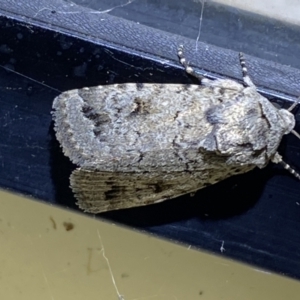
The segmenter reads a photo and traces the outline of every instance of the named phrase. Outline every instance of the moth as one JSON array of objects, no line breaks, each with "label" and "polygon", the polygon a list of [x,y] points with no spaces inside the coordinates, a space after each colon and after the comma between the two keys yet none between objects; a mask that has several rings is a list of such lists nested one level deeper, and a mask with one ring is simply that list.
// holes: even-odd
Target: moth
[{"label": "moth", "polygon": [[247,172],[256,167],[263,168],[270,162],[280,163],[300,180],[299,175],[283,161],[277,150],[283,136],[293,131],[295,124],[295,117],[290,111],[294,108],[295,104],[288,109],[278,109],[264,97],[258,93],[256,87],[248,75],[244,58],[240,53],[240,60],[243,76],[243,84],[229,79],[210,80],[197,74],[188,64],[183,53],[183,46],[178,47],[178,56],[187,73],[199,79],[201,85],[177,84],[139,84],[133,83],[104,85],[67,91],[56,97],[53,103],[53,117],[56,136],[62,147],[64,153],[78,168],[71,174],[70,184],[77,200],[78,206],[86,212],[95,213],[156,203],[198,190],[234,175]]}]

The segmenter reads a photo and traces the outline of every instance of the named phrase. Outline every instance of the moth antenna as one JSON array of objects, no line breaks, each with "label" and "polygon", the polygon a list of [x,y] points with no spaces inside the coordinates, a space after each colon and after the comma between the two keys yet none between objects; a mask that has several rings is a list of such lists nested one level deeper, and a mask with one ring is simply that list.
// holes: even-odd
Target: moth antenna
[{"label": "moth antenna", "polygon": [[190,75],[196,78],[201,82],[205,77],[197,73],[196,72],[192,67],[190,67],[184,55],[183,46],[184,45],[179,45],[178,49],[177,54],[179,58],[179,60],[181,64],[185,69],[186,72]]},{"label": "moth antenna", "polygon": [[[300,101],[300,97],[298,97],[296,101],[288,108],[287,107],[287,111],[291,112],[299,103]],[[291,130],[291,133],[295,135],[299,140],[300,138],[300,134],[294,130]]]},{"label": "moth antenna", "polygon": [[300,134],[294,130],[291,130],[291,133],[295,135],[299,140],[300,138]]},{"label": "moth antenna", "polygon": [[287,111],[291,112],[299,103],[300,99],[298,98],[296,102],[294,102],[288,109],[287,107]]},{"label": "moth antenna", "polygon": [[246,64],[246,62],[244,56],[242,52],[239,53],[240,64],[242,68],[243,80],[245,85],[251,87],[255,87],[255,85],[252,81],[248,74],[248,70]]}]

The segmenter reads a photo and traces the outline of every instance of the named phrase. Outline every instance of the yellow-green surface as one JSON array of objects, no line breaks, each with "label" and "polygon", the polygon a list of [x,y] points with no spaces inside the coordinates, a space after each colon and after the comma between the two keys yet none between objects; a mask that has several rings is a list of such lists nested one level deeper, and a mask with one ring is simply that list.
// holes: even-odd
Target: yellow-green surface
[{"label": "yellow-green surface", "polygon": [[[60,300],[93,299],[117,300],[121,299],[130,300],[161,300],[226,299],[230,300],[265,299],[299,299],[300,291],[300,282],[261,271],[254,267],[246,266],[230,260],[191,249],[187,246],[181,246],[149,236],[68,211],[4,192],[0,192],[0,299]],[[119,298],[118,293],[122,294],[124,298]]]}]

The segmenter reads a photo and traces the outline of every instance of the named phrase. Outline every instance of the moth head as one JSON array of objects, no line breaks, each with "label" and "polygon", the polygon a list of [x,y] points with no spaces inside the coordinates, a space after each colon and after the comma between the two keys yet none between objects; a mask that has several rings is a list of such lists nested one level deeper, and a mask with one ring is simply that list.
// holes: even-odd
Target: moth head
[{"label": "moth head", "polygon": [[277,152],[278,147],[282,139],[283,135],[290,133],[293,129],[295,125],[295,119],[293,114],[287,110],[282,109],[278,109],[268,100],[257,93],[244,96],[215,106],[211,108],[206,112],[207,120],[212,126],[212,130],[202,143],[206,150],[212,151],[221,156],[227,157],[226,163],[237,165],[254,165],[261,168],[266,166],[274,157]]},{"label": "moth head", "polygon": [[288,110],[284,109],[279,109],[278,112],[281,117],[283,121],[285,130],[284,134],[289,134],[294,129],[295,125],[295,118],[293,114]]}]

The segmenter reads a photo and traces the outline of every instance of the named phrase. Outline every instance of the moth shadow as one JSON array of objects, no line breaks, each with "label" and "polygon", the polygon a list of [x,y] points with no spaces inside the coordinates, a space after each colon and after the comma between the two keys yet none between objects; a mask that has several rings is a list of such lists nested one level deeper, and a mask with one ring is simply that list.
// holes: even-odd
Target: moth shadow
[{"label": "moth shadow", "polygon": [[186,195],[157,204],[141,207],[118,211],[112,211],[101,214],[101,217],[110,220],[120,222],[129,226],[140,227],[145,227],[165,224],[194,218],[203,219],[226,219],[246,212],[253,207],[260,199],[265,186],[270,177],[274,175],[273,166],[269,166],[261,170],[257,169],[242,175],[234,176],[216,184],[198,191],[194,196]]},{"label": "moth shadow", "polygon": [[49,131],[50,139],[49,143],[50,155],[51,179],[53,183],[54,189],[54,197],[53,201],[61,206],[70,208],[74,209],[78,211],[79,209],[76,204],[76,200],[70,188],[69,178],[72,172],[77,167],[66,157],[65,157],[60,146],[60,145],[55,136],[55,132],[54,130],[53,123],[52,121]]}]

